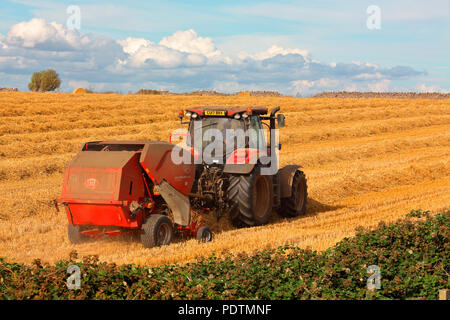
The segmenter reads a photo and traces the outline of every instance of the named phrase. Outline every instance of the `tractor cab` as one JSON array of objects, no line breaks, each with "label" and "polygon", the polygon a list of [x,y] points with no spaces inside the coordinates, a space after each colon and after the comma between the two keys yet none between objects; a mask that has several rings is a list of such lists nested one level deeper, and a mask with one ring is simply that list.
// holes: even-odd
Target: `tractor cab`
[{"label": "tractor cab", "polygon": [[[196,160],[195,179],[191,193],[193,207],[201,210],[205,208],[214,209],[218,218],[226,213],[234,226],[249,226],[266,224],[270,219],[272,209],[276,209],[281,216],[298,216],[305,213],[307,193],[306,178],[299,165],[290,165],[279,168],[278,151],[280,147],[276,128],[284,127],[285,119],[282,114],[277,114],[281,107],[276,107],[269,112],[268,108],[256,106],[252,107],[237,106],[233,107],[218,106],[191,107],[179,113],[181,124],[188,124],[188,131],[181,134],[187,137],[186,145]],[[183,116],[189,117],[189,121],[183,122]]]},{"label": "tractor cab", "polygon": [[[189,146],[193,146],[197,153],[201,152],[207,163],[215,164],[238,163],[249,163],[251,155],[257,155],[262,151],[266,152],[270,146],[270,139],[266,139],[268,129],[275,128],[274,113],[271,117],[265,116],[268,112],[267,107],[231,107],[209,106],[207,107],[199,107],[187,109],[185,115],[191,119],[188,123]],[[284,116],[279,114],[279,126],[284,125]],[[262,120],[270,120],[269,124],[263,122]]]}]

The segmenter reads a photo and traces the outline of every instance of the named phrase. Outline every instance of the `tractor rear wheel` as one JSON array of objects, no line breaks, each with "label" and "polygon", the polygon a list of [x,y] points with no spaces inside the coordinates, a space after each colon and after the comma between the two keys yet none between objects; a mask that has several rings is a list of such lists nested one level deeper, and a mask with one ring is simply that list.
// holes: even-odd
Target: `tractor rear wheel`
[{"label": "tractor rear wheel", "polygon": [[69,224],[68,225],[68,237],[69,241],[73,244],[79,244],[83,242],[87,239],[87,236],[81,233],[81,227],[77,225]]},{"label": "tractor rear wheel", "polygon": [[227,192],[230,203],[230,217],[232,224],[238,227],[261,225],[268,223],[271,217],[273,201],[272,184],[271,176],[261,175],[258,167],[256,167],[249,175],[234,175],[230,176],[229,184]]},{"label": "tractor rear wheel", "polygon": [[286,217],[294,217],[303,215],[306,213],[307,193],[307,186],[305,174],[301,171],[297,170],[294,175],[292,183],[291,196],[286,198],[281,198],[281,205],[278,211],[279,215]]},{"label": "tractor rear wheel", "polygon": [[172,241],[173,235],[173,226],[171,220],[167,216],[159,214],[152,214],[146,219],[145,223],[143,223],[141,231],[141,241],[144,247],[149,248],[158,246],[167,245]]}]

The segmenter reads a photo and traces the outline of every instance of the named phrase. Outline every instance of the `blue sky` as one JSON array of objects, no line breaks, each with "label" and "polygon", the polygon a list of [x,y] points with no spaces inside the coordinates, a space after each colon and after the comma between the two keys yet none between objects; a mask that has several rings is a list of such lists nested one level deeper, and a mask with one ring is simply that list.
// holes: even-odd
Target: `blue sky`
[{"label": "blue sky", "polygon": [[[308,95],[325,90],[401,91],[450,91],[450,0],[409,1],[404,0],[390,1],[252,1],[248,0],[208,1],[94,1],[0,0],[0,86],[15,86],[24,91],[32,72],[51,67],[59,72],[63,81],[62,91],[70,91],[76,86],[90,86],[99,90],[133,91],[143,87],[172,90],[177,92],[200,89],[213,89],[221,91],[254,90],[278,90],[284,93]],[[68,5],[78,5],[81,11],[81,30],[67,30]],[[380,29],[370,30],[367,26],[367,7],[375,4],[380,10]]]}]

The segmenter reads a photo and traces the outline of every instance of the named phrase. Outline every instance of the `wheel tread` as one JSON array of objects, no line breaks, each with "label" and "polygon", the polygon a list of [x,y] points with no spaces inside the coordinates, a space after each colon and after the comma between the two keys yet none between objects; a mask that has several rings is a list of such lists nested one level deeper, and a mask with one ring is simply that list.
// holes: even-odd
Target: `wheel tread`
[{"label": "wheel tread", "polygon": [[[303,215],[306,213],[307,195],[307,182],[306,177],[303,171],[297,170],[294,176],[292,184],[293,185],[292,192],[291,196],[286,198],[281,198],[281,204],[279,209],[277,210],[280,216],[287,217],[294,217]],[[298,179],[303,179],[305,193],[304,196],[304,202],[301,210],[297,210],[296,206],[296,202],[297,186]]]},{"label": "wheel tread", "polygon": [[[172,229],[172,224],[170,220],[167,216],[160,214],[151,214],[142,225],[141,239],[141,243],[147,248],[151,248],[157,246],[158,246],[155,230],[161,223],[169,223],[171,231]],[[170,241],[173,237],[173,233],[170,237]]]},{"label": "wheel tread", "polygon": [[[231,175],[227,192],[230,203],[230,218],[233,225],[237,227],[253,226],[259,224],[255,221],[252,209],[251,195],[252,195],[251,189],[254,184],[259,173],[255,170],[248,175]],[[271,211],[272,207],[272,200],[270,203]]]}]

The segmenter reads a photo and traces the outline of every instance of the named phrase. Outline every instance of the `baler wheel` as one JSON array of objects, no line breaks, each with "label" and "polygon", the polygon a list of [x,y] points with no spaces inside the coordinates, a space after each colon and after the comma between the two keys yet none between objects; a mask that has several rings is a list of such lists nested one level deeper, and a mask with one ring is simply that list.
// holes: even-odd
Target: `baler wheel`
[{"label": "baler wheel", "polygon": [[144,247],[149,248],[158,246],[167,245],[172,241],[173,235],[173,226],[171,220],[167,216],[159,214],[151,214],[146,220],[144,224],[143,222],[141,233],[141,241]]},{"label": "baler wheel", "polygon": [[270,176],[265,175],[261,175],[259,167],[256,167],[249,175],[231,175],[228,190],[228,198],[230,202],[230,217],[232,224],[238,227],[242,227],[267,224],[271,217],[273,201],[272,184],[272,180]]},{"label": "baler wheel", "polygon": [[286,217],[295,217],[303,215],[306,213],[307,193],[307,184],[305,175],[301,170],[297,170],[294,175],[292,183],[292,189],[291,196],[286,198],[281,198],[281,205],[278,211],[279,215]]},{"label": "baler wheel", "polygon": [[80,226],[76,225],[68,224],[68,237],[69,241],[73,244],[79,244],[83,242],[87,239],[86,236],[81,233],[81,229]]},{"label": "baler wheel", "polygon": [[212,232],[209,227],[205,226],[202,226],[197,232],[196,237],[199,242],[208,242],[212,241]]}]

